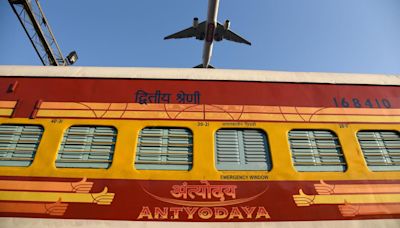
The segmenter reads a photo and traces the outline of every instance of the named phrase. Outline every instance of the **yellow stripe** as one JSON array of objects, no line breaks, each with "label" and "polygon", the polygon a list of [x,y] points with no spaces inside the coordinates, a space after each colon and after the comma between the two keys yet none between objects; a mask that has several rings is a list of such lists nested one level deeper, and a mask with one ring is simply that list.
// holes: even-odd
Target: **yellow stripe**
[{"label": "yellow stripe", "polygon": [[362,194],[340,195],[309,195],[305,194],[300,188],[299,195],[293,195],[293,198],[297,206],[308,206],[316,204],[346,204],[344,203],[353,204],[368,204],[377,203],[375,204],[384,203],[400,203],[400,194]]},{"label": "yellow stripe", "polygon": [[[48,177],[81,178],[83,174],[89,179],[95,178],[108,179],[172,180],[201,180],[205,178],[209,180],[250,181],[276,181],[286,180],[291,181],[308,180],[317,183],[321,180],[400,180],[400,171],[374,172],[370,171],[366,165],[356,136],[358,131],[374,129],[400,131],[400,124],[346,124],[324,123],[295,123],[253,122],[233,122],[211,121],[205,125],[203,121],[136,120],[79,119],[54,119],[0,118],[0,123],[14,124],[37,124],[43,126],[44,132],[32,165],[28,167],[0,167],[0,176],[25,176]],[[158,170],[136,170],[134,164],[138,135],[140,130],[149,126],[181,127],[190,129],[193,133],[193,168],[188,171]],[[71,125],[90,125],[113,126],[117,129],[118,134],[115,146],[115,152],[110,168],[104,169],[56,168],[55,162],[64,133]],[[260,129],[266,132],[271,153],[272,165],[272,171],[220,171],[215,168],[215,132],[222,128],[249,128]],[[288,132],[293,129],[329,129],[337,134],[348,166],[346,172],[298,172],[293,165],[288,138]],[[252,179],[253,176],[261,176],[265,179]]]},{"label": "yellow stripe", "polygon": [[12,115],[13,111],[13,109],[0,109],[0,116],[10,117]]},{"label": "yellow stripe", "polygon": [[39,117],[61,117],[59,116],[66,117],[72,117],[91,118],[96,118],[96,117],[93,111],[89,111],[69,110],[39,110],[36,116]]},{"label": "yellow stripe", "polygon": [[400,121],[400,116],[385,116],[381,115],[379,116],[357,115],[315,115],[311,117],[310,122],[339,122],[350,123],[348,122],[357,123],[363,122],[366,123],[370,122],[373,123],[399,123]]},{"label": "yellow stripe", "polygon": [[70,193],[48,192],[34,192],[12,191],[0,191],[0,200],[11,201],[28,201],[49,202],[55,202],[60,201],[68,203],[95,203],[101,205],[108,205],[112,203],[114,197],[114,193],[107,193],[108,190],[106,186],[103,191],[99,193]]}]

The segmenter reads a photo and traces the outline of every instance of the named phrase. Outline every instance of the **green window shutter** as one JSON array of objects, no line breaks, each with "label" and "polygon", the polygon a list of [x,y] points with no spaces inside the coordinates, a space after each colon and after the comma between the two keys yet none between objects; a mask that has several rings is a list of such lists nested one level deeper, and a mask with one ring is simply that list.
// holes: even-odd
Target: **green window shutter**
[{"label": "green window shutter", "polygon": [[65,168],[107,168],[111,165],[113,157],[115,146],[117,132],[114,127],[100,126],[73,126],[68,129],[64,135],[62,143],[59,150],[56,162],[56,167]]},{"label": "green window shutter", "polygon": [[289,134],[290,147],[292,155],[292,159],[295,167],[298,171],[309,171],[313,172],[326,171],[346,171],[346,165],[339,141],[336,135],[332,131],[316,130],[291,130]]},{"label": "green window shutter", "polygon": [[193,152],[193,138],[192,133],[189,129],[183,128],[164,128],[151,127],[142,129],[139,135],[135,162],[135,166],[137,169],[148,170],[189,170],[192,168]]},{"label": "green window shutter", "polygon": [[270,156],[267,138],[263,131],[250,129],[221,129],[216,132],[216,166],[218,170],[270,170],[272,166]]},{"label": "green window shutter", "polygon": [[357,135],[364,157],[368,166],[370,170],[375,171],[400,171],[400,136],[398,132],[394,131],[359,131]]},{"label": "green window shutter", "polygon": [[25,167],[30,166],[34,158],[39,144],[43,133],[43,127],[36,125],[0,125],[0,166],[16,166]]}]

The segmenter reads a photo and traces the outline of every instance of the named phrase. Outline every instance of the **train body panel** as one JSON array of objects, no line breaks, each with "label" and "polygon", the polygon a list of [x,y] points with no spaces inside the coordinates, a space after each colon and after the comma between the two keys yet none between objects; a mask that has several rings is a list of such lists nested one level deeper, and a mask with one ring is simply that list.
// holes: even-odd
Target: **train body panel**
[{"label": "train body panel", "polygon": [[[381,80],[356,83],[347,81],[343,76],[333,75],[338,83],[327,82],[329,74],[313,75],[314,81],[305,73],[298,75],[309,79],[290,82],[288,78],[269,80],[268,73],[231,71],[233,79],[225,76],[227,72],[215,70],[217,76],[209,77],[209,71],[195,70],[189,72],[176,70],[176,74],[198,75],[194,78],[162,77],[162,70],[152,78],[143,76],[152,72],[144,70],[120,71],[124,75],[136,72],[139,76],[113,78],[101,76],[101,72],[90,77],[83,67],[73,74],[70,69],[56,73],[33,67],[34,75],[28,75],[26,69],[6,74],[3,66],[0,70],[0,117],[1,156],[0,165],[0,217],[17,217],[78,219],[99,220],[130,220],[142,224],[152,220],[152,225],[165,222],[184,224],[212,224],[218,222],[242,224],[285,224],[290,227],[298,221],[328,221],[323,227],[335,226],[343,220],[357,220],[359,225],[374,218],[390,226],[399,225],[400,205],[400,99],[399,79],[395,76],[373,76]],[[237,79],[239,73],[248,73],[249,80]],[[200,79],[203,74],[209,79]],[[27,155],[34,148],[34,153]]]},{"label": "train body panel", "polygon": [[23,217],[27,215],[40,218],[90,219],[148,221],[236,222],[297,221],[366,219],[387,219],[398,218],[400,194],[398,192],[400,181],[275,181],[261,180],[264,176],[248,176],[252,181],[160,181],[113,179],[39,178],[29,178],[2,177],[0,196],[0,209],[3,216],[19,216]]}]

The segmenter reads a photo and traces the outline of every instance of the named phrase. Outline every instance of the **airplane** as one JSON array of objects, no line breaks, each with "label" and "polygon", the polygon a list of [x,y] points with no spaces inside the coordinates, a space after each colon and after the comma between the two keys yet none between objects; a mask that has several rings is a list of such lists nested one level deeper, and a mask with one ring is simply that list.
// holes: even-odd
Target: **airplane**
[{"label": "airplane", "polygon": [[207,20],[200,23],[197,17],[193,18],[193,26],[173,34],[165,37],[164,40],[171,39],[189,38],[194,37],[199,40],[204,40],[203,54],[202,59],[203,60],[202,64],[194,67],[196,68],[215,68],[210,65],[210,60],[212,55],[213,41],[220,41],[224,39],[229,40],[235,42],[251,45],[251,43],[245,39],[230,30],[230,21],[227,19],[223,25],[217,22],[217,18],[219,5],[219,0],[208,0],[208,7]]}]

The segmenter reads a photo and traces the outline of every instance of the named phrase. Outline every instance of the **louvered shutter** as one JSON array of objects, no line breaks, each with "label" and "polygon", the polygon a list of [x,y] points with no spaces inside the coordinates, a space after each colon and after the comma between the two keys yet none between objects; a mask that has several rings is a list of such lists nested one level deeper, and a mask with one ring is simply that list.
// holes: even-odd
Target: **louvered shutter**
[{"label": "louvered shutter", "polygon": [[56,167],[81,168],[107,168],[111,165],[113,157],[116,139],[116,129],[112,127],[102,126],[71,126],[64,135],[64,137],[56,161]]},{"label": "louvered shutter", "polygon": [[332,131],[316,130],[293,130],[289,132],[289,138],[292,157],[295,168],[299,171],[346,171],[346,163],[337,137]]},{"label": "louvered shutter", "polygon": [[272,166],[269,151],[266,135],[263,131],[250,129],[221,129],[216,132],[216,166],[218,170],[270,170]]},{"label": "louvered shutter", "polygon": [[364,157],[369,168],[373,171],[400,171],[400,136],[398,132],[394,131],[359,131],[357,135]]},{"label": "louvered shutter", "polygon": [[30,166],[34,158],[39,144],[43,133],[43,129],[41,126],[33,125],[0,125],[0,166],[20,166],[25,167]]},{"label": "louvered shutter", "polygon": [[181,128],[149,128],[151,127],[142,129],[139,135],[135,162],[135,166],[137,169],[152,170],[189,170],[192,168],[193,150],[193,138],[192,133],[189,129]]}]

